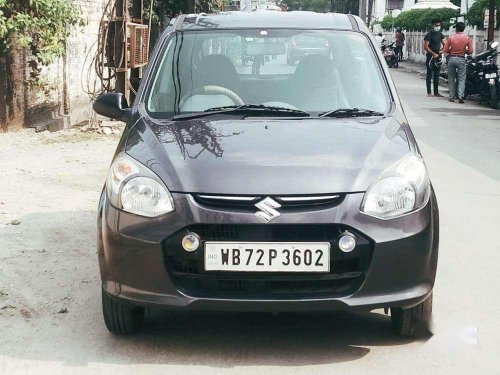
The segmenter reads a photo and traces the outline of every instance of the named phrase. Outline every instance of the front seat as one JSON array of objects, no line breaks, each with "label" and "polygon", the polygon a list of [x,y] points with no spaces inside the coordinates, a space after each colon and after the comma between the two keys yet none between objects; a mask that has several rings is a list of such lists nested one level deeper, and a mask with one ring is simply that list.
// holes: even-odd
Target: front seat
[{"label": "front seat", "polygon": [[[240,82],[238,74],[235,67],[229,58],[223,55],[209,55],[202,59],[193,75],[193,79],[192,86],[193,90],[205,86],[220,86],[228,89],[239,95],[240,89]],[[224,95],[203,95],[195,95],[186,100],[182,105],[181,112],[190,112],[203,111],[209,108],[234,105],[235,104],[231,99]]]},{"label": "front seat", "polygon": [[240,82],[238,74],[235,67],[229,58],[223,55],[209,55],[202,59],[194,75],[194,88],[210,85],[222,86],[238,93],[240,86]]},{"label": "front seat", "polygon": [[345,108],[347,104],[342,88],[342,83],[338,75],[338,72],[334,63],[330,58],[324,55],[316,54],[305,56],[299,64],[293,76],[291,77],[293,90],[291,102],[298,108],[306,111],[315,112],[322,112],[338,108]]}]

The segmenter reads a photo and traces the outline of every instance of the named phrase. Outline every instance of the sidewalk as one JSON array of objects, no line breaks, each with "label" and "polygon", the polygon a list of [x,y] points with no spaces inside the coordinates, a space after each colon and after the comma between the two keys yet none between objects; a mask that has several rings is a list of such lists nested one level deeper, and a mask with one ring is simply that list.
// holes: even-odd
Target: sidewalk
[{"label": "sidewalk", "polygon": [[[399,70],[409,73],[418,74],[421,78],[425,79],[426,75],[426,67],[424,63],[416,63],[409,60],[405,60],[405,61],[399,63]],[[444,86],[446,88],[448,84],[448,80],[442,77],[440,77],[440,84]],[[444,64],[441,69],[441,72],[445,71],[446,67]]]}]

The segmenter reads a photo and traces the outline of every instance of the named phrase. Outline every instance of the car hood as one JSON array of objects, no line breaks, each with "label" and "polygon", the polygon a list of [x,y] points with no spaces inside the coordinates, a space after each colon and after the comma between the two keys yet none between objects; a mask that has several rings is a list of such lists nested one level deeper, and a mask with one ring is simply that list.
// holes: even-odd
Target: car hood
[{"label": "car hood", "polygon": [[380,119],[294,119],[286,120],[260,119],[243,119],[227,117],[211,118],[179,122],[161,121],[141,118],[128,134],[125,149],[128,154],[154,171],[167,185],[172,192],[241,195],[295,195],[364,192],[383,170],[409,153],[410,149],[406,133],[397,121],[391,117]]}]

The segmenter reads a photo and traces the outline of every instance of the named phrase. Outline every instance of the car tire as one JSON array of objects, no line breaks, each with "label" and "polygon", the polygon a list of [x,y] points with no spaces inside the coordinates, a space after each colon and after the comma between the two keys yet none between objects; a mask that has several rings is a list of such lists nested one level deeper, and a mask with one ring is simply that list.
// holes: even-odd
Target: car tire
[{"label": "car tire", "polygon": [[429,334],[429,331],[432,313],[433,295],[431,293],[426,300],[415,306],[407,309],[399,308],[391,308],[391,320],[394,331],[398,334],[405,337],[414,337]]},{"label": "car tire", "polygon": [[144,317],[145,309],[141,307],[125,305],[114,300],[106,293],[102,290],[102,305],[104,321],[107,328],[111,333],[119,335],[130,335],[137,332],[142,328]]}]

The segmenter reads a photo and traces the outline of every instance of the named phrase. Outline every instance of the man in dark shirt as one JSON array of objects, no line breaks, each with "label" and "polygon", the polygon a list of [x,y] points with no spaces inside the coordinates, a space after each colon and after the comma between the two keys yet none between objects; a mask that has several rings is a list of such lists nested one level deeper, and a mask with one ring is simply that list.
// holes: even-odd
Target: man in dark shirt
[{"label": "man in dark shirt", "polygon": [[444,45],[444,36],[441,32],[441,21],[435,18],[432,22],[433,30],[426,34],[424,40],[424,49],[426,52],[426,59],[427,73],[426,78],[427,92],[428,96],[432,96],[431,89],[431,81],[433,81],[433,92],[435,97],[442,97],[442,95],[438,93],[439,76],[442,60],[442,48]]}]

